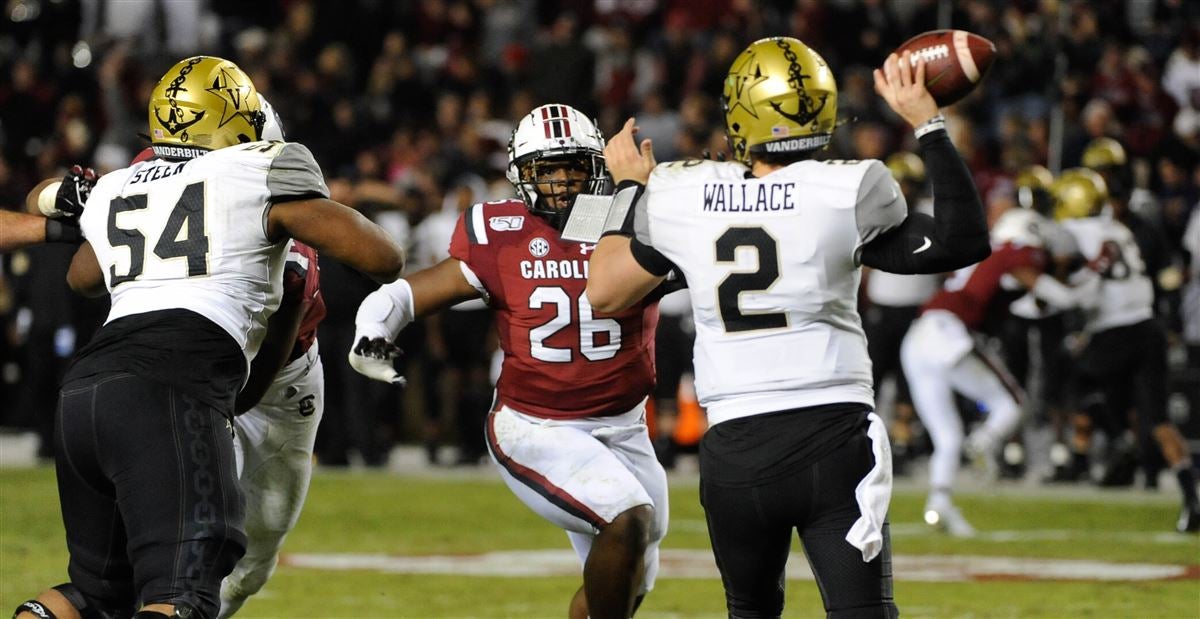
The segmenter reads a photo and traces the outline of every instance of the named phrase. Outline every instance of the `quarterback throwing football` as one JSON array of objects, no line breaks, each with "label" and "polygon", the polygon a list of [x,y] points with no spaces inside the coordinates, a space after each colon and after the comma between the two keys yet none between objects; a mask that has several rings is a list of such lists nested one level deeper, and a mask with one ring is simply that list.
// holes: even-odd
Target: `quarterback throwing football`
[{"label": "quarterback throwing football", "polygon": [[733,163],[697,160],[655,164],[649,139],[635,145],[633,119],[612,139],[605,154],[618,187],[613,206],[630,205],[624,225],[602,238],[592,259],[587,294],[596,309],[613,313],[638,302],[676,267],[690,285],[696,329],[696,388],[711,425],[700,446],[701,497],[730,617],[779,617],[783,608],[784,571],[793,529],[799,532],[830,617],[895,617],[886,512],[891,490],[890,454],[884,425],[874,413],[871,365],[856,305],[861,265],[899,273],[941,272],[978,261],[989,254],[984,212],[968,171],[947,136],[936,104],[924,86],[924,63],[892,55],[875,75],[875,90],[915,129],[934,192],[934,216],[908,212],[901,190],[882,161],[813,161],[809,157],[829,143],[836,123],[837,89],[833,74],[821,56],[797,39],[780,37],[756,41],[736,57],[725,81],[723,104]]}]

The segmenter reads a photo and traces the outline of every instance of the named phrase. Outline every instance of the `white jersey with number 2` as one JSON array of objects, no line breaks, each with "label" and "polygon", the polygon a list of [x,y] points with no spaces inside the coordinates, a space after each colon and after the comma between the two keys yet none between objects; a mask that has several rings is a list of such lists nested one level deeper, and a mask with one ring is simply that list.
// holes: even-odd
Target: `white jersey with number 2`
[{"label": "white jersey with number 2", "polygon": [[287,241],[271,242],[266,235],[266,215],[272,202],[329,196],[320,171],[308,148],[295,143],[257,142],[224,148],[187,161],[150,160],[104,175],[94,188],[81,219],[81,227],[96,256],[111,295],[111,308],[107,321],[134,314],[169,309],[187,309],[200,314],[226,330],[251,360],[261,343],[267,316],[278,307]]},{"label": "white jersey with number 2", "polygon": [[903,195],[885,166],[877,160],[794,163],[760,178],[747,177],[747,168],[737,163],[693,160],[660,164],[651,175],[635,225],[638,240],[656,249],[681,269],[690,289],[697,335],[695,358],[697,393],[711,424],[748,415],[840,402],[873,403],[871,365],[856,305],[860,276],[859,257],[863,244],[904,221],[907,210]]}]

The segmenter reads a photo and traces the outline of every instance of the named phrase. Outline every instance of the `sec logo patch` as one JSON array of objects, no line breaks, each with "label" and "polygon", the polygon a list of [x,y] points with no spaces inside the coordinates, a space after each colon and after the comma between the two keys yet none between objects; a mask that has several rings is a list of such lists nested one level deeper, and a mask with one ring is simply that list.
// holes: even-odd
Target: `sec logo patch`
[{"label": "sec logo patch", "polygon": [[546,256],[550,250],[550,245],[548,241],[542,237],[536,237],[530,241],[528,247],[532,257],[539,258]]}]

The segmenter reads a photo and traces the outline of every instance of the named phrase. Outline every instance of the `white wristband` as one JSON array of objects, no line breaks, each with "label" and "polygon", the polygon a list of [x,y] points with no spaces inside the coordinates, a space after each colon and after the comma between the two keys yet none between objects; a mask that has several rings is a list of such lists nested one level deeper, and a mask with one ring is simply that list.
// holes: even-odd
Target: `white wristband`
[{"label": "white wristband", "polygon": [[56,204],[58,191],[61,186],[61,181],[56,181],[46,186],[39,194],[37,200],[37,205],[42,215],[51,218],[57,218],[66,214],[58,209]]},{"label": "white wristband", "polygon": [[939,129],[945,129],[945,117],[940,113],[914,128],[914,134],[918,139],[929,133],[930,133]]},{"label": "white wristband", "polygon": [[413,321],[415,314],[411,285],[405,280],[401,279],[382,286],[364,299],[358,310],[355,321],[356,325],[356,342],[362,335],[372,339],[382,337],[390,341],[394,340],[401,330]]}]

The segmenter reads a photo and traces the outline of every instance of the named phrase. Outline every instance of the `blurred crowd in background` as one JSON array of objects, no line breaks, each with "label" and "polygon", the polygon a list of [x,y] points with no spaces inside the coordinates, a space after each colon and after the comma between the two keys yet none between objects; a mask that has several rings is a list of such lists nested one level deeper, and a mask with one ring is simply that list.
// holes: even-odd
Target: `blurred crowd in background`
[{"label": "blurred crowd in background", "polygon": [[[1182,238],[1200,196],[1200,3],[1183,0],[891,0],[338,0],[169,0],[7,0],[0,21],[0,207],[17,209],[33,184],[79,162],[103,172],[123,167],[143,148],[147,95],[164,70],[182,57],[199,53],[228,57],[245,69],[280,114],[288,139],[308,145],[323,168],[334,199],[358,209],[388,229],[411,252],[410,273],[443,257],[454,215],[470,203],[515,196],[504,176],[508,135],[518,119],[537,105],[560,101],[593,115],[607,136],[633,115],[661,161],[718,154],[726,149],[718,99],[730,61],[748,42],[770,35],[795,35],[824,56],[838,77],[841,126],[825,157],[882,159],[915,146],[911,132],[873,92],[871,70],[908,37],[934,28],[963,28],[995,41],[998,57],[982,88],[948,111],[952,135],[987,202],[1009,199],[1016,173],[1035,163],[1055,171],[1079,165],[1087,143],[1101,135],[1119,139],[1130,157],[1135,184],[1154,198],[1155,207],[1141,214],[1162,236],[1154,276],[1160,280],[1160,314],[1183,351],[1182,292],[1189,271]],[[323,464],[383,465],[396,442],[426,443],[432,460],[438,444],[459,441],[458,462],[471,464],[484,454],[478,425],[487,407],[487,357],[449,360],[440,319],[426,320],[404,333],[409,390],[369,383],[346,365],[355,309],[374,284],[343,267],[322,261],[322,286],[329,313],[319,332],[329,397],[316,453]],[[63,365],[105,317],[105,301],[75,298],[63,282],[71,248],[43,246],[4,257],[0,286],[0,426],[48,431]],[[660,354],[691,357],[685,337],[683,346],[663,346]]]}]

